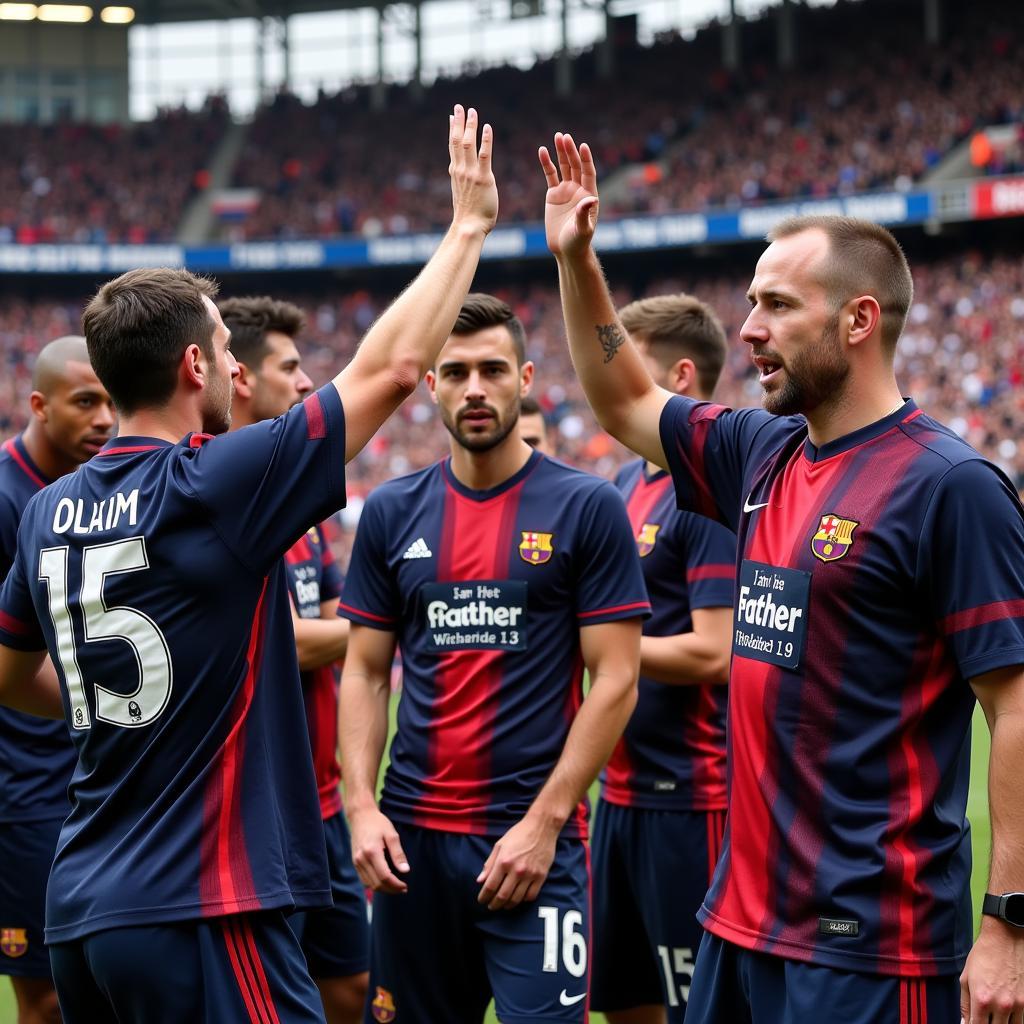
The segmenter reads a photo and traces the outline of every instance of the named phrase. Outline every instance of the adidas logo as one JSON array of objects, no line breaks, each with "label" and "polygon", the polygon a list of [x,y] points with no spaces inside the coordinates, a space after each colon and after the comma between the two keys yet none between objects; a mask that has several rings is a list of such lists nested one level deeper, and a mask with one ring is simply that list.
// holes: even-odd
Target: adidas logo
[{"label": "adidas logo", "polygon": [[432,553],[424,540],[421,536],[407,549],[403,556],[403,560],[426,558],[432,557]]}]

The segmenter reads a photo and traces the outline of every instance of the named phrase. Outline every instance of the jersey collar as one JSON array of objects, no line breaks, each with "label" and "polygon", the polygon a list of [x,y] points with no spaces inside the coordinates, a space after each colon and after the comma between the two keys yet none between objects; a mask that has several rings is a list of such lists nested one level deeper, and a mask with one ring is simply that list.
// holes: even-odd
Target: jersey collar
[{"label": "jersey collar", "polygon": [[97,454],[96,458],[141,453],[163,448],[172,447],[170,442],[158,438],[142,436],[119,436],[112,439]]},{"label": "jersey collar", "polygon": [[459,481],[451,470],[451,460],[450,456],[444,459],[440,465],[446,483],[459,494],[473,501],[484,502],[503,494],[517,485],[529,475],[545,457],[539,450],[534,450],[524,465],[513,475],[494,487],[486,490],[478,490],[467,487]]},{"label": "jersey collar", "polygon": [[52,478],[48,477],[38,466],[31,457],[23,439],[23,435],[19,434],[4,445],[13,460],[25,475],[29,477],[40,489],[53,482]]},{"label": "jersey collar", "polygon": [[815,447],[808,438],[804,443],[804,457],[814,464],[851,450],[886,433],[918,412],[915,402],[911,399],[905,399],[903,404],[892,413],[881,419],[819,447]]}]

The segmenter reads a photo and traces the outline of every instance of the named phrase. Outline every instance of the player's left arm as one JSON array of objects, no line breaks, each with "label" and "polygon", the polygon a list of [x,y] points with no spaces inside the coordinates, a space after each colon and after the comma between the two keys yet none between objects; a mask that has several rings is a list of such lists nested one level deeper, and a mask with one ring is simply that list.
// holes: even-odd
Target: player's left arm
[{"label": "player's left arm", "polygon": [[724,685],[728,683],[733,613],[731,606],[695,609],[691,611],[693,631],[669,636],[644,636],[641,641],[640,674],[656,681],[671,685]]},{"label": "player's left arm", "polygon": [[[991,734],[988,786],[992,836],[988,891],[995,893],[1024,891],[1024,803],[1020,798],[1020,752],[1024,747],[1024,666],[1018,665],[992,671],[972,679],[971,685],[984,711]],[[1019,1020],[1024,1007],[1024,930],[983,914],[979,933],[961,978],[961,1013],[967,1024],[999,1024]]]},{"label": "player's left arm", "polygon": [[318,618],[301,618],[292,603],[292,614],[296,648],[300,670],[307,671],[319,668],[344,659],[349,639],[349,620],[337,616],[338,597],[320,602],[320,614]]},{"label": "player's left arm", "polygon": [[32,651],[22,651],[0,644],[0,703],[13,709],[44,718],[63,719],[64,713],[59,683],[55,668],[44,650]]},{"label": "player's left arm", "polygon": [[493,910],[511,908],[537,897],[550,869],[560,832],[611,754],[636,704],[641,631],[641,619],[634,618],[590,625],[580,629],[581,652],[590,676],[590,690],[576,715],[555,768],[523,819],[498,840],[477,879],[482,884],[478,900]]}]

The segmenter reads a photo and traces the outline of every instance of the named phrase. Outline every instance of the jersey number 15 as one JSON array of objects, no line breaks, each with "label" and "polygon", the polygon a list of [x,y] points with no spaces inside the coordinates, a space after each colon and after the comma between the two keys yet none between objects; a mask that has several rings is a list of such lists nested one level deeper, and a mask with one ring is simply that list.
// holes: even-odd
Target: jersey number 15
[{"label": "jersey number 15", "polygon": [[[158,718],[167,706],[172,687],[172,667],[169,649],[164,636],[156,624],[143,611],[125,606],[107,607],[103,592],[107,576],[149,569],[144,537],[135,537],[113,542],[86,546],[82,552],[81,586],[78,601],[84,622],[85,644],[114,640],[126,642],[134,653],[138,668],[137,686],[130,694],[116,693],[95,682],[95,714],[97,719],[114,725],[132,728],[148,725]],[[43,549],[40,553],[38,576],[47,585],[49,610],[57,641],[57,653],[69,694],[72,728],[91,728],[92,718],[86,696],[86,684],[79,668],[74,628],[68,602],[68,546]]]}]

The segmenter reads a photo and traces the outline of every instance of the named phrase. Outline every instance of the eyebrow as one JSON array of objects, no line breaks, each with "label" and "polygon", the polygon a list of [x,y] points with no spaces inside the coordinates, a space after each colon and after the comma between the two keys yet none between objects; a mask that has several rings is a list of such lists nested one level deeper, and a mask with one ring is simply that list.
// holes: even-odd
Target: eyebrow
[{"label": "eyebrow", "polygon": [[[480,361],[478,365],[482,367],[501,367],[503,368],[511,366],[510,361],[502,357],[496,357]],[[469,364],[464,361],[445,361],[439,367],[439,371],[457,368],[466,368]]]},{"label": "eyebrow", "polygon": [[[798,301],[795,295],[776,288],[765,288],[760,291],[760,297],[767,300],[778,299],[791,303],[795,303]],[[754,305],[758,294],[755,289],[752,288],[747,291],[746,298],[751,305]]]}]

